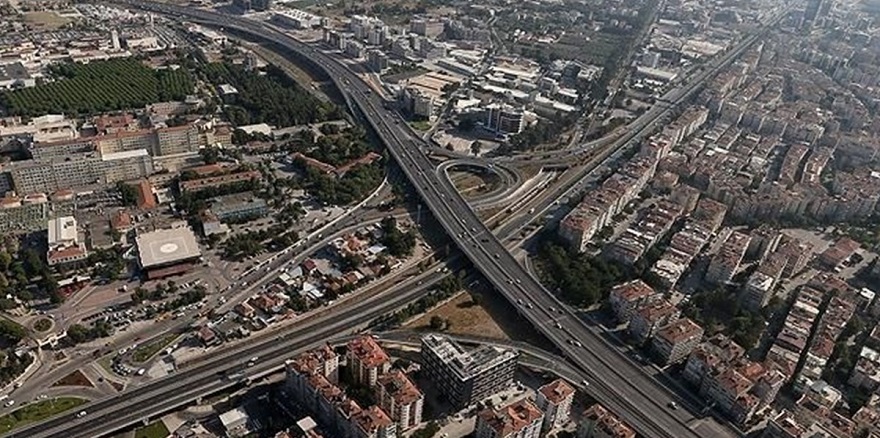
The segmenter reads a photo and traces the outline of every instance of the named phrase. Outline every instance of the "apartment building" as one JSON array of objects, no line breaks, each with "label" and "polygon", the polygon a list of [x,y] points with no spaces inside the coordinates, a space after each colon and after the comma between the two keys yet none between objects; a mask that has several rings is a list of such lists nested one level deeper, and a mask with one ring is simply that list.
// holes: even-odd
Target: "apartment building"
[{"label": "apartment building", "polygon": [[660,328],[678,319],[681,313],[678,308],[665,300],[658,300],[637,310],[632,316],[628,330],[630,334],[637,343],[642,343],[652,338]]},{"label": "apartment building", "polygon": [[391,367],[391,363],[390,358],[372,336],[364,335],[351,340],[347,345],[347,352],[346,356],[348,368],[355,382],[366,386],[373,387],[377,385],[379,376],[388,372]]},{"label": "apartment building", "polygon": [[685,359],[700,342],[704,333],[704,329],[689,318],[682,318],[671,323],[659,330],[653,339],[652,347],[660,362],[664,365],[669,365],[677,363]]},{"label": "apartment building", "polygon": [[285,367],[293,369],[301,373],[307,374],[316,373],[321,375],[334,384],[338,384],[339,357],[328,344],[318,348],[301,354],[286,362]]},{"label": "apartment building", "polygon": [[545,431],[561,427],[570,420],[571,407],[575,393],[575,389],[564,380],[558,379],[539,388],[536,395],[536,402],[539,409],[544,413],[544,417],[542,429]]},{"label": "apartment building", "polygon": [[707,269],[705,276],[706,281],[717,284],[725,284],[730,282],[735,274],[744,256],[749,244],[750,236],[736,231],[734,231],[728,237],[717,254],[712,259]]},{"label": "apartment building", "polygon": [[544,414],[528,399],[521,400],[500,408],[489,408],[478,413],[476,422],[475,433],[475,438],[540,438]]},{"label": "apartment building", "polygon": [[448,338],[433,333],[421,338],[421,348],[422,368],[425,374],[449,400],[454,406],[463,407],[471,405],[488,397],[508,387],[512,384],[518,356],[516,351],[503,349],[491,346],[483,346],[469,352],[463,349],[459,344]]},{"label": "apartment building", "polygon": [[599,404],[594,404],[587,409],[582,415],[582,419],[577,428],[576,433],[576,438],[634,438],[637,436],[635,430],[614,414]]},{"label": "apartment building", "polygon": [[699,389],[703,387],[706,377],[725,366],[729,364],[735,363],[745,356],[745,349],[734,342],[728,337],[722,334],[716,334],[698,345],[694,349],[689,356],[682,374],[683,378],[695,387]]},{"label": "apartment building", "polygon": [[876,391],[880,386],[880,352],[866,346],[861,348],[861,350],[855,366],[851,372],[847,383],[851,386],[869,391]]},{"label": "apartment building", "polygon": [[398,437],[396,424],[392,420],[382,409],[377,406],[371,406],[356,413],[352,416],[351,421],[354,438],[394,438]]},{"label": "apartment building", "polygon": [[378,405],[386,412],[390,414],[391,418],[397,422],[399,432],[403,432],[417,426],[421,423],[424,400],[424,395],[401,370],[394,370],[378,377],[377,394]]},{"label": "apartment building", "polygon": [[619,322],[628,324],[634,312],[652,299],[657,297],[657,293],[648,285],[639,279],[636,279],[616,286],[610,291],[609,300],[612,309]]},{"label": "apartment building", "polygon": [[378,406],[363,408],[355,401],[348,398],[343,390],[329,379],[336,378],[338,367],[338,358],[328,346],[298,356],[286,364],[286,385],[295,401],[315,416],[327,431],[332,432],[331,436],[343,438],[397,438],[397,424]]},{"label": "apartment building", "polygon": [[743,307],[752,311],[756,311],[764,307],[775,294],[775,288],[781,277],[786,264],[786,258],[782,253],[774,252],[766,260],[760,263],[757,270],[750,275],[743,288],[741,295],[741,300]]}]

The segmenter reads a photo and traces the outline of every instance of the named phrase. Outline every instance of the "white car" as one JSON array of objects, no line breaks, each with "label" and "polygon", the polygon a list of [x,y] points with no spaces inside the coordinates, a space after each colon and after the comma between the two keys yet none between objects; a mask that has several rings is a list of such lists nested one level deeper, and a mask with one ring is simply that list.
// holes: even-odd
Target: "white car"
[{"label": "white car", "polygon": [[81,418],[87,415],[87,411],[83,410],[76,414],[76,418]]},{"label": "white car", "polygon": [[14,405],[15,403],[15,401],[11,399],[4,404],[5,407],[10,407]]}]

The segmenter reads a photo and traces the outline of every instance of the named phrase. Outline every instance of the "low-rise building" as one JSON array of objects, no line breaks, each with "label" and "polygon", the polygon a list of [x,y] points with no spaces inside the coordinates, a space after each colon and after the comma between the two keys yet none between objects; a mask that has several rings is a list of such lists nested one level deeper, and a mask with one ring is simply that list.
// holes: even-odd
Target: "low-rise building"
[{"label": "low-rise building", "polygon": [[256,197],[251,193],[240,193],[217,197],[212,200],[210,210],[216,216],[218,220],[225,222],[260,218],[266,216],[269,212],[269,207],[265,200]]},{"label": "low-rise building", "polygon": [[85,260],[88,255],[84,243],[79,240],[78,235],[77,220],[72,216],[65,216],[49,220],[47,225],[48,231],[48,235],[47,242],[48,246],[47,259],[49,266],[54,266],[77,262]]}]

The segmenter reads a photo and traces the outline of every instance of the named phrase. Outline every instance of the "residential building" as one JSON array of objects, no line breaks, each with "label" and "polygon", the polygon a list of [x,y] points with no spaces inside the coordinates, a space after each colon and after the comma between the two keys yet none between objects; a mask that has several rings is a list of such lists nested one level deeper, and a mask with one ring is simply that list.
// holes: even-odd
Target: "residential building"
[{"label": "residential building", "polygon": [[339,357],[329,345],[323,346],[300,354],[285,363],[286,367],[294,369],[301,373],[308,374],[318,373],[334,384],[338,384]]},{"label": "residential building", "polygon": [[422,412],[424,401],[424,395],[406,375],[401,370],[394,370],[378,377],[377,394],[378,404],[398,423],[398,431],[402,432],[419,425],[422,420]]},{"label": "residential building", "polygon": [[377,385],[379,375],[387,373],[390,370],[391,364],[390,358],[372,336],[364,335],[349,341],[347,353],[347,363],[349,371],[352,375],[354,381],[360,384],[372,387]]},{"label": "residential building", "polygon": [[477,415],[475,438],[539,438],[541,434],[541,428],[543,420],[543,415],[540,409],[527,399],[521,400],[497,409],[489,408],[482,411]]},{"label": "residential building", "polygon": [[612,309],[619,322],[624,323],[628,323],[632,316],[633,312],[657,296],[656,292],[648,285],[638,278],[614,287],[610,292],[609,296],[609,300]]},{"label": "residential building", "polygon": [[874,391],[880,388],[880,352],[866,346],[861,349],[860,354],[848,380],[848,384],[856,388],[860,388],[869,391]]},{"label": "residential building", "polygon": [[576,438],[635,438],[636,434],[635,430],[614,414],[599,404],[594,404],[583,413],[581,422],[577,425]]},{"label": "residential building", "polygon": [[719,251],[712,259],[707,269],[705,277],[706,281],[717,284],[725,284],[731,281],[737,270],[749,245],[750,237],[751,236],[735,231],[729,235]]},{"label": "residential building", "polygon": [[563,379],[558,379],[539,388],[536,395],[536,399],[537,405],[544,414],[543,430],[549,430],[560,427],[569,421],[572,402],[574,398],[575,389]]},{"label": "residential building", "polygon": [[688,318],[683,318],[673,322],[659,330],[653,340],[653,350],[663,365],[668,365],[677,363],[685,359],[700,342],[704,332],[703,328]]},{"label": "residential building", "polygon": [[637,343],[642,343],[653,337],[660,328],[678,319],[680,312],[678,308],[665,300],[658,300],[639,309],[632,316],[628,330],[630,334]]},{"label": "residential building", "polygon": [[684,379],[698,389],[702,388],[705,380],[707,376],[716,371],[740,360],[745,354],[745,349],[734,342],[728,337],[722,334],[717,334],[696,346],[689,356],[682,374]]},{"label": "residential building", "polygon": [[488,397],[510,386],[512,382],[518,356],[517,352],[492,346],[483,346],[469,352],[464,350],[458,343],[446,337],[434,334],[429,334],[421,338],[421,354],[423,371],[454,406],[463,407],[471,405]]},{"label": "residential building", "polygon": [[363,409],[351,417],[352,427],[354,434],[354,438],[397,438],[397,426],[385,412],[377,406],[372,406],[366,409]]}]

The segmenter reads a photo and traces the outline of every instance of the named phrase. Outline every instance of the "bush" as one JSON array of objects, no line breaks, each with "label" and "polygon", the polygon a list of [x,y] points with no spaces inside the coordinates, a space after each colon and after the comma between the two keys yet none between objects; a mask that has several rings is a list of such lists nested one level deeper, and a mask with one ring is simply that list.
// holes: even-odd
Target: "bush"
[{"label": "bush", "polygon": [[45,332],[49,330],[52,326],[52,321],[48,319],[44,318],[37,320],[34,324],[34,329],[38,332]]}]

